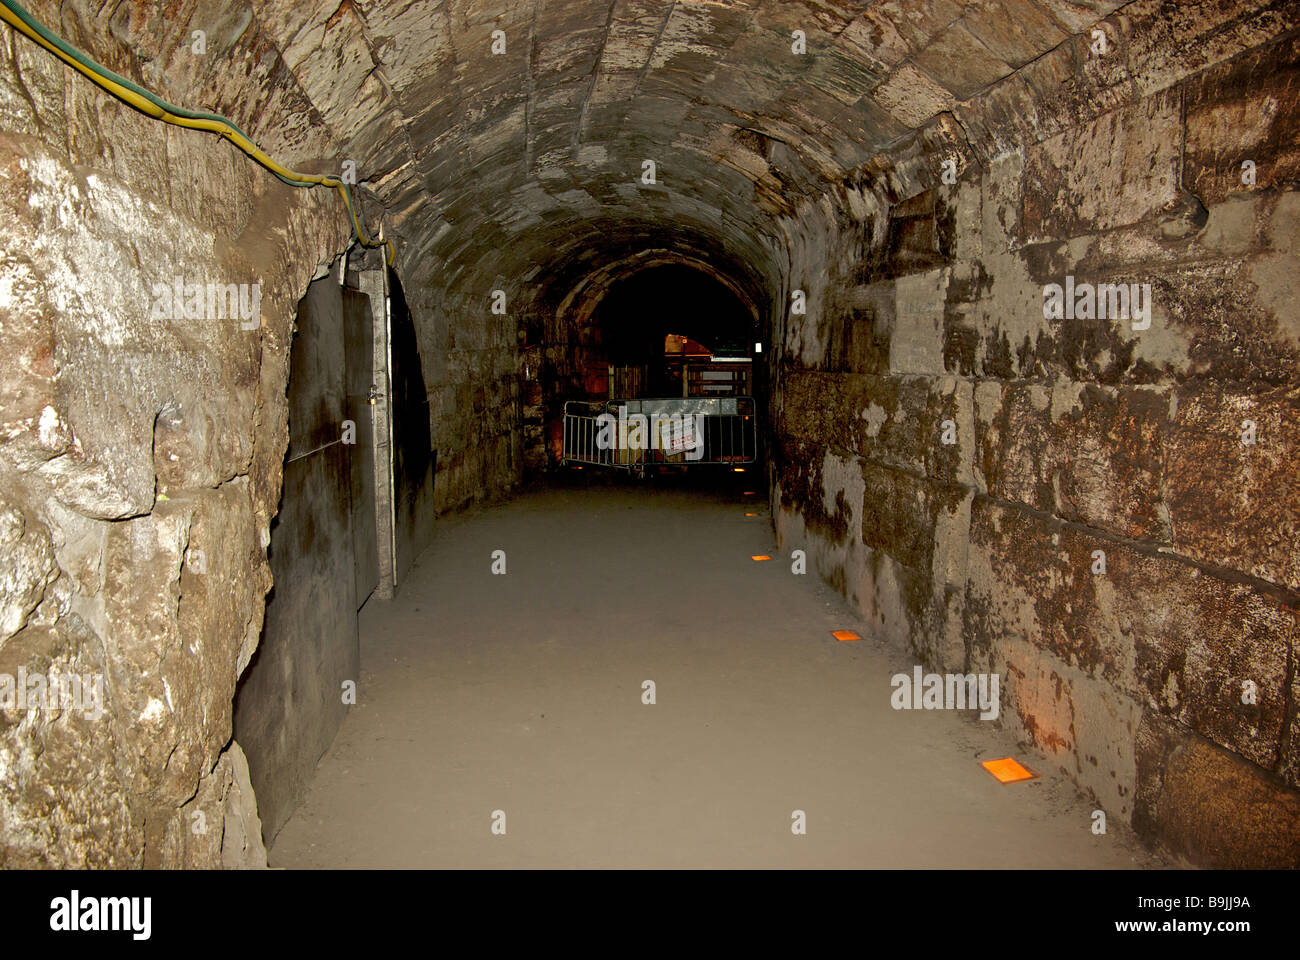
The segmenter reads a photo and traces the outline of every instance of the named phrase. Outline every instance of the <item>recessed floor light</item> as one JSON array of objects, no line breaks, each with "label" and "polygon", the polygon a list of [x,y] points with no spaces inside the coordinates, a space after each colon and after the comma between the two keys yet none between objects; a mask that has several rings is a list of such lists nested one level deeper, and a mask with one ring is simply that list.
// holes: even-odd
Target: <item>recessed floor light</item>
[{"label": "recessed floor light", "polygon": [[844,642],[855,641],[859,641],[863,638],[857,633],[849,630],[837,630],[832,632],[832,636],[838,641]]},{"label": "recessed floor light", "polygon": [[1037,776],[1012,758],[1007,757],[982,762],[982,766],[1000,782],[1004,784],[1033,779]]},{"label": "recessed floor light", "polygon": [[772,558],[768,555],[754,555],[750,558],[755,562],[767,561]]}]

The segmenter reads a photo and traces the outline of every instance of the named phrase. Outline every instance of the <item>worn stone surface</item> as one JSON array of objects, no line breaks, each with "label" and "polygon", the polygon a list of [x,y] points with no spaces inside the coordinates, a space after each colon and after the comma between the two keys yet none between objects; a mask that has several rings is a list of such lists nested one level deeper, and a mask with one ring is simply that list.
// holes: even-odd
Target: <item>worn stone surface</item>
[{"label": "worn stone surface", "polygon": [[[1270,770],[1277,769],[1289,722],[1288,665],[1293,654],[1295,610],[1275,594],[1224,581],[1177,560],[1092,536],[1085,531],[1013,509],[977,501],[972,516],[967,618],[974,649],[992,651],[1004,636],[1016,634],[1154,711],[1173,718]],[[1106,573],[1095,573],[1097,549],[1105,553]],[[1256,692],[1253,703],[1243,696],[1248,680]]]},{"label": "worn stone surface", "polygon": [[1135,826],[1146,835],[1156,837],[1172,850],[1214,869],[1294,869],[1300,866],[1300,797],[1282,788],[1251,764],[1157,717],[1144,721],[1137,738],[1139,781]]},{"label": "worn stone surface", "polygon": [[[781,543],[806,548],[821,573],[889,637],[902,638],[921,664],[997,672],[1003,679],[1003,723],[1146,837],[1204,865],[1291,864],[1294,850],[1297,750],[1295,704],[1297,512],[1295,405],[1300,362],[1296,299],[1294,140],[1282,133],[1296,104],[1294,39],[1283,36],[1296,13],[1282,4],[1174,5],[1153,1],[1126,5],[1102,22],[1110,52],[1097,57],[1078,23],[1066,42],[948,106],[962,123],[957,137],[936,121],[874,155],[862,172],[889,207],[800,205],[787,226],[797,286],[809,292],[808,313],[776,319],[782,362],[775,384],[774,515]],[[1077,289],[1119,284],[1148,296],[1149,316],[1081,308],[1063,316],[1045,313],[1048,286]],[[977,64],[1023,62],[1024,53],[969,15],[961,23],[985,44]],[[1250,796],[1290,826],[1244,817],[1218,838],[1213,833]],[[1146,731],[1159,727],[1197,747],[1154,759]],[[913,64],[953,59],[962,42],[952,36]],[[932,425],[945,417],[957,427],[955,445],[943,447]],[[940,110],[938,93],[918,84],[917,112]],[[850,485],[831,464],[857,460],[864,481]],[[1254,182],[1242,182],[1242,160],[1258,157]],[[1214,802],[1199,777],[1233,797]],[[952,160],[957,182],[942,178],[943,159]],[[884,80],[880,94],[893,98],[899,81]],[[1240,442],[1248,419],[1256,442]]]},{"label": "worn stone surface", "polygon": [[[230,770],[224,764],[235,684],[260,635],[263,597],[270,585],[262,535],[277,506],[284,447],[284,355],[294,306],[317,264],[342,249],[346,228],[327,194],[292,190],[256,172],[213,137],[174,134],[92,90],[6,30],[0,44],[4,76],[0,164],[5,220],[0,332],[10,363],[0,388],[0,484],[6,492],[0,535],[7,540],[0,673],[54,671],[103,680],[103,712],[74,708],[6,711],[0,726],[3,804],[0,859],[6,866],[218,866]],[[260,312],[247,324],[228,313],[175,319],[157,295],[179,278],[183,284],[260,284]],[[63,18],[38,4],[37,14],[126,73],[136,70],[131,61],[107,21],[79,7]],[[207,838],[192,833],[186,812],[207,801]],[[192,103],[200,94],[179,77],[167,94]]]},{"label": "worn stone surface", "polygon": [[267,854],[262,837],[262,825],[258,814],[256,797],[252,786],[247,759],[237,741],[232,741],[221,761],[229,763],[231,774],[231,785],[224,799],[223,815],[222,864],[227,869],[255,869],[267,866]]},{"label": "worn stone surface", "polygon": [[1254,393],[1202,388],[1180,396],[1173,420],[1167,457],[1166,488],[1175,549],[1196,560],[1245,573],[1295,590],[1300,590],[1300,483],[1296,467],[1300,459],[1300,389],[1286,387]]},{"label": "worn stone surface", "polygon": [[1168,508],[1162,487],[1165,438],[1169,430],[1170,399],[1164,391],[1143,388],[1123,389],[1059,381],[1051,385],[1028,382],[981,383],[976,392],[978,465],[982,478],[981,488],[995,499],[1020,503],[1088,526],[1147,541],[1169,543]]}]

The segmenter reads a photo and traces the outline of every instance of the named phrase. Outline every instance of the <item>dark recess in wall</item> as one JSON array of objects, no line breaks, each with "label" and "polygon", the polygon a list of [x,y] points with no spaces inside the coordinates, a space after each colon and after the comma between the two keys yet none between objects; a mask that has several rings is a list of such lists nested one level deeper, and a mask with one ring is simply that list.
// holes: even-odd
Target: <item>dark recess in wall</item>
[{"label": "dark recess in wall", "polygon": [[[370,417],[351,408],[349,384],[369,381],[374,358],[365,337],[345,336],[345,321],[351,328],[371,324],[367,297],[342,289],[331,274],[313,282],[299,305],[296,333],[292,342],[288,393],[289,435],[279,512],[272,524],[268,555],[274,580],[259,645],[237,688],[234,715],[235,736],[246,752],[266,840],[269,844],[293,810],[318,761],[329,746],[348,709],[342,698],[342,682],[359,678],[359,653],[356,611],[363,597],[358,597],[358,532],[374,537],[373,480],[355,490],[352,461],[368,453]],[[352,419],[357,426],[356,444],[342,443],[343,421]]]},{"label": "dark recess in wall", "polygon": [[429,398],[418,351],[414,322],[397,275],[389,270],[390,303],[391,368],[394,458],[394,501],[398,588],[416,559],[432,540],[435,510],[433,498],[437,451],[432,448]]}]

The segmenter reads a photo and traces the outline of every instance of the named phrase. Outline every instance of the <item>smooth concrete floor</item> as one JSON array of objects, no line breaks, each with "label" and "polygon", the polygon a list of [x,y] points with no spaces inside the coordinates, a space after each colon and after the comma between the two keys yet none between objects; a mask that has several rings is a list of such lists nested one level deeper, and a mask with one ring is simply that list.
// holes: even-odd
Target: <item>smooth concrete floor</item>
[{"label": "smooth concrete floor", "polygon": [[[436,538],[389,602],[371,600],[361,613],[362,672],[357,699],[302,803],[272,843],[271,866],[295,868],[1125,868],[1165,865],[1142,850],[1113,820],[1106,836],[1091,833],[1093,807],[1047,760],[1023,749],[993,722],[947,711],[894,711],[889,678],[915,665],[900,643],[886,644],[814,573],[793,575],[788,555],[778,556],[764,495],[683,489],[661,478],[636,486],[605,481],[587,489],[549,489],[438,522]],[[1010,755],[1040,774],[1034,781],[1000,786],[978,761]],[[506,575],[490,573],[494,550],[506,551]],[[830,631],[856,629],[863,642],[837,642]],[[806,836],[790,830],[795,810],[806,813]],[[641,703],[644,680],[656,683],[656,704]],[[505,811],[505,835],[492,833],[493,811]]]}]

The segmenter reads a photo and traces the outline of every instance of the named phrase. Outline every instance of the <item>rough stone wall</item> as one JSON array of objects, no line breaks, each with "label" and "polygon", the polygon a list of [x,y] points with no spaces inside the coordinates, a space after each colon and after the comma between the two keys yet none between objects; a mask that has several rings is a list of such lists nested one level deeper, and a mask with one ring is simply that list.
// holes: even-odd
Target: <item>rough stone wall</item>
[{"label": "rough stone wall", "polygon": [[[63,671],[105,677],[105,712],[96,722],[69,710],[0,710],[0,863],[16,866],[229,866],[264,859],[247,765],[230,735],[234,687],[257,645],[270,578],[265,549],[279,498],[287,439],[285,397],[291,324],[308,282],[348,244],[348,223],[334,191],[290,189],[215,136],[165,126],[125,107],[7,28],[0,32],[0,247],[0,341],[13,359],[0,379],[0,481],[6,565],[0,585],[0,673]],[[382,190],[405,157],[398,113],[378,75],[359,66],[354,15],[237,2],[161,7],[40,2],[28,4],[35,16],[104,64],[182,105],[223,112],[287,166],[338,172],[345,158]],[[513,373],[514,331],[493,331],[439,286],[427,246],[413,241],[390,190],[391,229],[416,320],[434,335],[418,349],[438,349],[429,415],[441,466],[439,505],[454,506],[512,484],[506,376]],[[239,318],[175,320],[154,317],[154,284],[259,284],[261,327],[244,331]],[[190,48],[194,29],[207,32],[204,56]],[[363,219],[379,222],[361,190]]]},{"label": "rough stone wall", "polygon": [[[285,441],[286,346],[296,304],[314,271],[343,248],[347,227],[331,196],[284,187],[212,136],[170,130],[107,99],[7,29],[0,36],[0,186],[1,336],[7,361],[0,394],[0,466],[6,559],[0,673],[61,671],[104,677],[104,714],[52,709],[0,711],[0,861],[7,866],[209,866],[264,860],[246,764],[230,736],[234,685],[257,643],[269,578],[265,556],[268,526],[279,496]],[[241,330],[242,319],[160,319],[155,284],[260,283],[260,328]]]},{"label": "rough stone wall", "polygon": [[[1134,56],[1157,28],[1132,4],[1116,35],[1132,50],[1102,90],[1045,96],[1002,109],[1016,91],[997,87],[957,110],[966,132],[1055,116],[1019,145],[955,139],[952,152],[897,151],[861,181],[889,211],[849,190],[788,220],[792,287],[808,291],[808,313],[785,317],[775,410],[778,442],[774,504],[782,547],[805,546],[818,569],[889,636],[905,636],[919,663],[940,671],[998,672],[1003,680],[1003,723],[1093,794],[1103,809],[1194,862],[1215,866],[1300,866],[1300,723],[1297,719],[1300,589],[1300,336],[1296,122],[1298,61],[1294,35],[1243,52],[1243,29],[1224,39],[1210,19],[1162,25],[1160,57]],[[1129,319],[1045,319],[1044,286],[1074,282],[1151,284],[1151,327]],[[960,159],[957,183],[941,182],[943,158]],[[1207,56],[1178,62],[1196,39]],[[1256,424],[1256,443],[1241,443],[1245,420]],[[1244,160],[1255,163],[1255,184],[1241,182]]]},{"label": "rough stone wall", "polygon": [[[424,364],[433,447],[438,452],[433,497],[435,508],[440,513],[483,499],[499,497],[514,488],[522,471],[519,425],[520,363],[517,338],[518,314],[512,310],[520,282],[490,277],[486,282],[449,280],[436,286],[408,286],[406,292],[415,323]],[[492,314],[492,291],[500,288],[505,294],[506,314]]]}]

